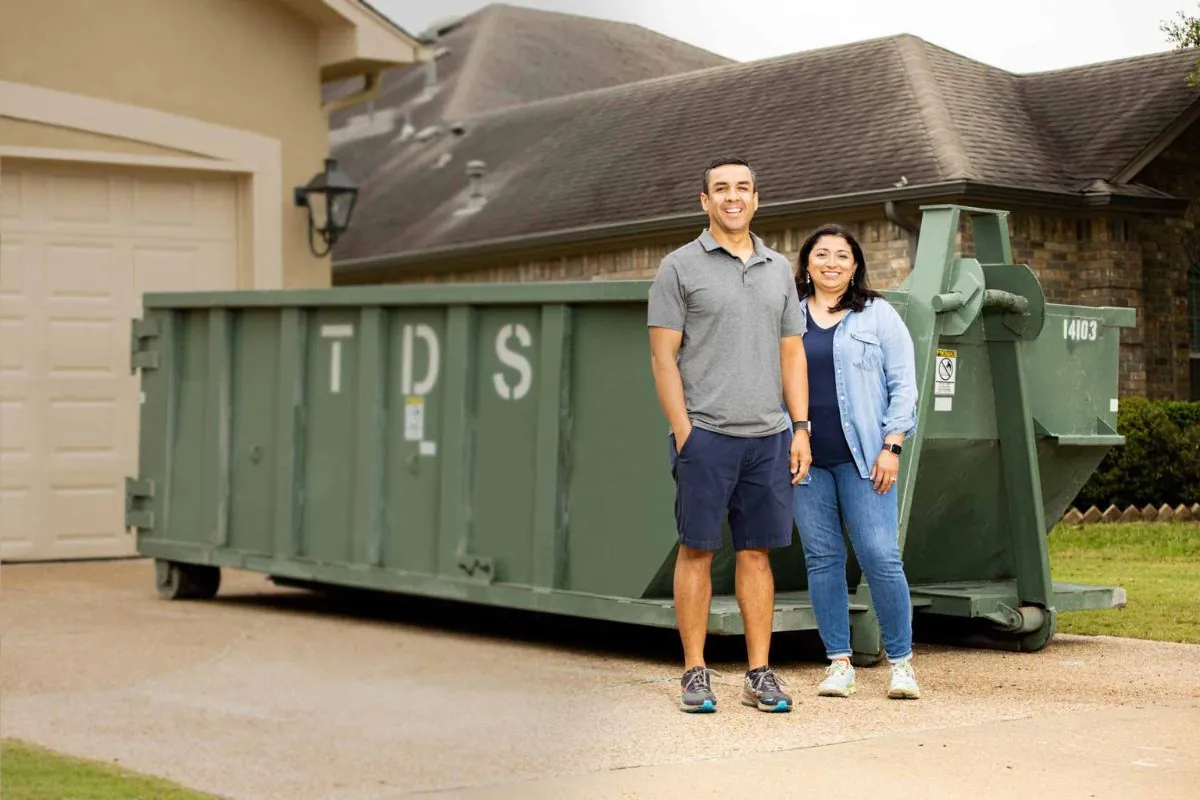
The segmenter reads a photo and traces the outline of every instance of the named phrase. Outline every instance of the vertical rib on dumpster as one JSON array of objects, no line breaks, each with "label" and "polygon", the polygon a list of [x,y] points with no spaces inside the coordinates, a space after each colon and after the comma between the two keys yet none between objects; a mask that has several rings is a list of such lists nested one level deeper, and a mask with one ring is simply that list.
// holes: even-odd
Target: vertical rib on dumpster
[{"label": "vertical rib on dumpster", "polygon": [[[1020,602],[1052,608],[1052,587],[1034,427],[1027,385],[1021,367],[1021,339],[998,341],[989,337],[988,351],[992,369],[997,428],[1004,481],[1005,502],[1014,556]],[[996,213],[974,217],[972,221],[977,257],[984,265],[1008,265],[1013,262],[1007,228],[1007,214]]]},{"label": "vertical rib on dumpster", "polygon": [[211,544],[217,548],[229,545],[231,449],[230,425],[232,368],[230,312],[226,309],[213,309],[209,311],[206,401],[206,445],[209,450],[211,470],[208,474],[214,515]]},{"label": "vertical rib on dumpster", "polygon": [[448,310],[446,358],[445,404],[442,431],[444,455],[441,461],[437,573],[448,578],[462,577],[458,565],[458,552],[467,548],[469,541],[472,492],[468,483],[473,472],[469,442],[472,431],[474,390],[472,384],[475,362],[471,349],[474,339],[475,309],[466,305],[453,305]]},{"label": "vertical rib on dumpster", "polygon": [[565,512],[563,500],[567,483],[565,453],[568,436],[566,428],[569,419],[570,399],[571,310],[569,306],[556,304],[543,306],[541,324],[540,382],[538,398],[537,436],[535,470],[532,584],[537,587],[558,588],[561,584],[564,556],[563,520]]},{"label": "vertical rib on dumpster", "polygon": [[303,510],[304,438],[303,431],[305,411],[306,313],[296,308],[287,308],[280,311],[280,345],[279,349],[276,427],[276,471],[273,509],[274,519],[274,558],[286,563],[302,553],[300,546]]},{"label": "vertical rib on dumpster", "polygon": [[358,375],[355,421],[354,500],[353,514],[354,544],[351,562],[362,557],[368,566],[376,567],[382,564],[383,542],[383,501],[386,470],[384,448],[386,441],[384,406],[386,366],[385,349],[385,317],[379,307],[362,308],[360,323],[359,356],[361,366]]}]

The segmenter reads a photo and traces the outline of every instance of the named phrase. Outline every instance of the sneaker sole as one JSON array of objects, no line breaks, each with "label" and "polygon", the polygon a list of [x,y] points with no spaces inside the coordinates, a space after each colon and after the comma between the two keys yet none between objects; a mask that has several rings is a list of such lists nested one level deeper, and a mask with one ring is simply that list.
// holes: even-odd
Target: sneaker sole
[{"label": "sneaker sole", "polygon": [[856,692],[856,686],[852,683],[843,692],[835,689],[818,689],[818,696],[829,697],[834,697],[845,698],[849,697]]},{"label": "sneaker sole", "polygon": [[680,707],[683,712],[690,713],[714,713],[716,710],[716,705],[714,701],[710,700],[705,700],[702,704],[693,706],[681,703]]},{"label": "sneaker sole", "polygon": [[914,691],[912,690],[901,689],[897,690],[889,690],[887,694],[888,698],[893,699],[910,699],[915,700],[920,698],[920,694],[919,690]]},{"label": "sneaker sole", "polygon": [[769,704],[761,703],[755,698],[748,696],[743,696],[742,701],[743,704],[757,709],[764,712],[776,713],[791,712],[792,705],[786,701],[781,700],[774,704]]}]

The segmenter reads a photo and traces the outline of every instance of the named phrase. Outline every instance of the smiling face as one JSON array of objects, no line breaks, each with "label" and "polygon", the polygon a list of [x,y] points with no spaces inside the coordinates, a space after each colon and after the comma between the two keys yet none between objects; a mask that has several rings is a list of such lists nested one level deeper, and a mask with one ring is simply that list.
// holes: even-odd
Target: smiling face
[{"label": "smiling face", "polygon": [[836,298],[844,294],[858,266],[849,243],[842,236],[824,235],[819,238],[809,255],[807,269],[814,286]]},{"label": "smiling face", "polygon": [[738,164],[728,164],[715,167],[708,173],[708,191],[701,194],[701,203],[710,220],[710,227],[719,228],[727,233],[741,233],[747,231],[758,204],[758,196],[754,186],[754,179],[749,167]]}]

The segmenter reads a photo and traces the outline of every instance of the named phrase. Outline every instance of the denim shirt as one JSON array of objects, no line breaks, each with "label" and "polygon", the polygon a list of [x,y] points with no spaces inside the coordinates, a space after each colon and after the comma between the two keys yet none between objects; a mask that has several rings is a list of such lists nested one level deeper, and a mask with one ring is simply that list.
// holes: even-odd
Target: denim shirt
[{"label": "denim shirt", "polygon": [[[903,433],[908,439],[916,430],[917,393],[914,345],[902,318],[885,299],[875,298],[868,301],[862,312],[848,311],[834,332],[834,365],[839,409],[847,442],[862,478],[867,479],[883,445],[884,437],[892,433]],[[801,308],[807,328],[808,298],[803,298]],[[810,472],[801,483],[808,483],[812,478]]]}]

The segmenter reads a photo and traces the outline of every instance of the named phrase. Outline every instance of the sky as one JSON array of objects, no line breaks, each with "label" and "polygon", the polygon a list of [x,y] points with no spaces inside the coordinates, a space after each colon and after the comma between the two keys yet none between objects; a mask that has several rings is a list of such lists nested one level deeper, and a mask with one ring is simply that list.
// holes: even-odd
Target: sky
[{"label": "sky", "polygon": [[[1016,73],[1056,69],[1170,50],[1172,46],[1159,24],[1176,18],[1179,12],[1200,15],[1198,0],[1011,0],[984,2],[957,0],[825,0],[816,3],[809,0],[508,0],[509,4],[634,23],[738,61],[749,61],[906,32],[978,61]],[[370,0],[372,5],[408,31],[418,33],[438,18],[469,13],[487,4],[480,0]]]}]

